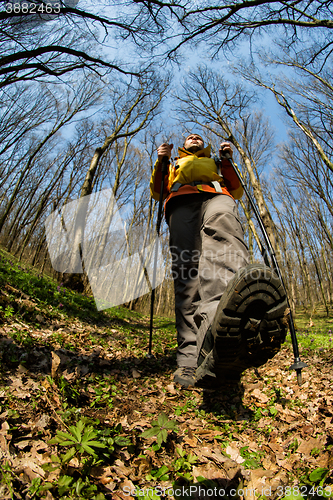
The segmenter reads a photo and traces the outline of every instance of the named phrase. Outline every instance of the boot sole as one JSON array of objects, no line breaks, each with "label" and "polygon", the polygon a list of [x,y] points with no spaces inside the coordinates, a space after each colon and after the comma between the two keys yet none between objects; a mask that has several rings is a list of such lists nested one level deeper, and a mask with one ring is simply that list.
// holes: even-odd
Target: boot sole
[{"label": "boot sole", "polygon": [[184,388],[186,389],[189,388],[194,388],[195,386],[195,378],[191,379],[188,377],[181,377],[183,376],[175,372],[173,379],[173,382],[179,384]]},{"label": "boot sole", "polygon": [[281,282],[272,269],[264,265],[257,264],[248,266],[239,270],[229,284],[219,303],[210,333],[205,338],[202,351],[199,356],[197,375],[197,385],[216,385],[220,380],[238,377],[241,372],[250,367],[260,366],[277,353],[285,339],[287,330],[287,298]]}]

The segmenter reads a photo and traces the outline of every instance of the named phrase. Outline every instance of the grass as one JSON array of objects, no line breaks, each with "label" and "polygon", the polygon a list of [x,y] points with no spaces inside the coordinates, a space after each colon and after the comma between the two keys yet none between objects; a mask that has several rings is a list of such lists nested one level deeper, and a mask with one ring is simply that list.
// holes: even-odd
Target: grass
[{"label": "grass", "polygon": [[[53,279],[45,274],[41,275],[39,271],[26,264],[20,263],[11,255],[1,249],[0,252],[0,285],[3,291],[1,298],[1,311],[6,318],[18,314],[23,319],[36,321],[36,316],[42,311],[49,317],[73,316],[84,319],[91,316],[91,319],[96,319],[100,316],[96,309],[93,298],[73,291],[64,287]],[[21,299],[22,307],[19,307],[20,302],[16,299]]]},{"label": "grass", "polygon": [[[16,258],[4,250],[0,248],[0,286],[3,292],[0,298],[1,315],[5,318],[9,318],[13,316],[32,322],[37,323],[36,317],[41,311],[49,318],[70,318],[75,317],[92,323],[95,321],[101,323],[111,318],[117,325],[118,330],[129,334],[128,341],[130,342],[133,335],[132,326],[143,320],[146,316],[138,312],[130,310],[123,306],[119,306],[102,311],[97,311],[93,297],[67,288],[46,274],[41,275],[38,270],[28,265],[18,262]],[[163,336],[175,333],[174,324],[169,318],[154,318],[154,328],[159,330]]]},{"label": "grass", "polygon": [[[320,305],[317,305],[312,314],[308,310],[304,308],[299,308],[296,312],[294,320],[297,328],[301,329],[314,328],[320,329],[321,328],[325,328],[330,324],[333,330],[333,309],[331,308],[330,314],[331,315],[327,316],[324,306]],[[309,325],[313,324],[313,326]]]},{"label": "grass", "polygon": [[[329,349],[333,347],[333,310],[331,310],[330,316],[327,316],[326,312],[323,307],[319,305],[315,310],[312,315],[307,311],[303,309],[298,310],[295,315],[294,319],[297,337],[300,346],[303,348],[318,350],[316,349]],[[291,342],[290,335],[288,335],[287,342]]]}]

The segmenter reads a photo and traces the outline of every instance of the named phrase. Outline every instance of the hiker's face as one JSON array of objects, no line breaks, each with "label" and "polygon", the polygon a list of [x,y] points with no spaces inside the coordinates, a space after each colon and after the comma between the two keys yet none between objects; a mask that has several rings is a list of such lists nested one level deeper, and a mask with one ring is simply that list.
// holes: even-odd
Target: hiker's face
[{"label": "hiker's face", "polygon": [[204,148],[204,144],[203,140],[200,136],[196,134],[192,134],[187,137],[184,144],[184,148],[192,152],[195,152],[200,150]]}]

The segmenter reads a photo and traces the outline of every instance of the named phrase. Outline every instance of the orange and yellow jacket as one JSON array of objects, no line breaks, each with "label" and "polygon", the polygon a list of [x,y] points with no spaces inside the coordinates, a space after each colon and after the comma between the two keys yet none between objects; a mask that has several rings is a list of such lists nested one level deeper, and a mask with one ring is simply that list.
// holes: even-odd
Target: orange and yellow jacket
[{"label": "orange and yellow jacket", "polygon": [[[175,165],[170,164],[165,180],[164,185],[163,199],[166,199],[166,203],[172,198],[179,195],[204,192],[211,192],[229,195],[235,199],[240,199],[243,193],[243,189],[235,172],[230,162],[226,159],[221,159],[221,172],[218,173],[218,169],[215,160],[210,156],[211,150],[210,145],[194,154],[182,148],[178,149],[179,158],[176,158]],[[162,180],[161,164],[157,160],[155,164],[150,183],[150,189],[152,197],[156,200],[160,199],[161,180]]]}]

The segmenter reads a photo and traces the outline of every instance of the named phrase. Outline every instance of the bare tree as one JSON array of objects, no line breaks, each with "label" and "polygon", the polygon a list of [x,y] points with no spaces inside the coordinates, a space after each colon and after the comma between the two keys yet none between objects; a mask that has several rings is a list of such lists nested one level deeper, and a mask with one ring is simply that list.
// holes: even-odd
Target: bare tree
[{"label": "bare tree", "polygon": [[[324,202],[319,198],[306,186],[292,182],[280,173],[275,176],[274,185],[269,186],[269,202],[274,206],[279,228],[278,234],[281,248],[283,252],[283,261],[288,272],[289,278],[286,282],[292,301],[292,307],[303,305],[308,308],[312,314],[316,306],[316,301],[323,303],[327,314],[329,313],[329,304],[331,300],[332,279],[328,271],[332,261],[332,253],[329,249],[329,243],[332,237],[332,227],[327,219],[327,209]],[[278,200],[276,204],[273,199]]]},{"label": "bare tree", "polygon": [[[145,129],[156,115],[161,102],[168,88],[168,81],[158,83],[155,79],[148,81],[142,81],[136,86],[124,86],[114,90],[113,99],[110,107],[111,117],[105,128],[105,136],[103,144],[96,149],[86,173],[84,182],[81,189],[78,213],[80,213],[80,217],[77,217],[74,228],[74,236],[72,245],[74,249],[79,250],[73,252],[71,261],[69,265],[71,269],[80,269],[82,260],[82,249],[81,245],[84,238],[85,224],[88,208],[85,198],[93,192],[94,182],[97,170],[101,160],[108,150],[120,140],[128,139],[135,136],[139,132]],[[106,229],[100,231],[100,236],[101,240],[98,245],[99,253],[96,258],[97,262],[101,261],[101,257],[105,245],[108,229],[114,208],[111,206],[109,210],[109,214],[105,214],[104,224]],[[127,147],[125,150],[125,155],[122,160],[118,161],[119,168],[114,180],[113,190],[118,190],[121,170],[126,154]]]},{"label": "bare tree", "polygon": [[[242,74],[248,79],[258,85],[272,92],[278,104],[283,108],[294,123],[306,136],[312,143],[325,165],[333,172],[333,163],[330,157],[333,151],[331,143],[332,139],[331,125],[333,104],[333,84],[322,77],[311,72],[311,79],[308,78],[291,82],[285,79],[282,84],[286,91],[277,89],[277,83],[267,84],[264,80],[258,73],[247,68]],[[323,94],[320,96],[319,88]],[[306,68],[302,68],[306,72]],[[285,93],[288,92],[289,96]]]},{"label": "bare tree", "polygon": [[332,31],[333,26],[331,2],[326,2],[322,0],[297,0],[293,2],[288,2],[273,0],[241,0],[230,2],[226,0],[218,2],[200,0],[194,3],[187,0],[171,1],[149,0],[136,0],[129,11],[125,11],[121,21],[129,26],[135,24],[139,20],[150,27],[150,31],[144,34],[146,43],[153,40],[157,44],[161,36],[163,41],[167,43],[166,53],[171,57],[176,55],[180,48],[190,44],[203,42],[205,51],[209,50],[214,55],[229,48],[233,53],[238,44],[244,41],[248,41],[252,44],[257,40],[264,42],[268,34],[270,43],[277,41],[276,46],[283,37],[289,46],[293,46],[296,51],[306,53],[309,61],[319,58],[325,59],[332,51],[333,46]]},{"label": "bare tree", "polygon": [[34,139],[31,144],[27,155],[27,159],[21,162],[18,166],[18,170],[13,173],[11,185],[15,184],[13,188],[9,188],[10,194],[0,217],[0,231],[1,231],[14,204],[17,196],[25,182],[29,174],[33,171],[36,158],[43,153],[45,154],[45,149],[51,139],[66,125],[71,122],[74,116],[83,111],[97,102],[101,94],[100,90],[94,83],[85,82],[80,85],[74,94],[68,92],[65,100],[61,103],[57,101],[54,104],[56,111],[56,116],[52,127],[44,136],[42,140],[38,140]]},{"label": "bare tree", "polygon": [[53,8],[54,1],[44,2],[40,0],[33,0],[26,2],[1,0],[2,8],[0,12],[0,89],[16,82],[37,80],[49,81],[62,80],[65,76],[79,70],[82,74],[90,72],[104,76],[113,71],[126,75],[139,76],[145,72],[145,68],[141,66],[139,71],[135,71],[135,64],[117,62],[115,58],[110,57],[110,50],[100,54],[101,45],[106,42],[106,38],[115,36],[116,31],[120,30],[126,36],[137,37],[145,28],[137,26],[122,25],[117,19],[111,16],[107,18],[93,13],[70,6],[73,2],[59,0]]}]

